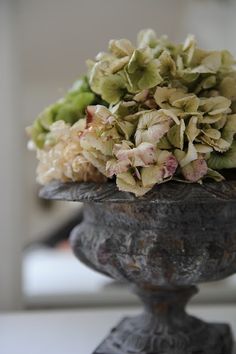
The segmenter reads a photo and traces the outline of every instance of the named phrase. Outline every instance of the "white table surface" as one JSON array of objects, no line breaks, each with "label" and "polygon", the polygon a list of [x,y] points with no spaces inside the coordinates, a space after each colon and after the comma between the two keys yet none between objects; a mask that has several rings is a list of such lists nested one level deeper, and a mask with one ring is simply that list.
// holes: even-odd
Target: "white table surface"
[{"label": "white table surface", "polygon": [[[133,294],[127,285],[122,285],[114,282],[106,276],[92,270],[77,260],[71,250],[63,250],[43,248],[38,248],[30,250],[24,254],[23,267],[23,279],[24,305],[28,308],[48,308],[73,307],[108,306],[139,306],[138,297]],[[236,276],[232,276],[221,281],[200,284],[200,292],[191,299],[192,303],[196,304],[200,304],[236,303]]]},{"label": "white table surface", "polygon": [[[0,314],[0,354],[91,354],[95,348],[122,316],[135,314],[139,312],[139,308],[124,308],[100,309],[60,311],[29,312],[9,314]],[[211,321],[225,321],[231,324],[236,338],[236,306],[223,306],[190,306],[189,312],[202,318]]]}]

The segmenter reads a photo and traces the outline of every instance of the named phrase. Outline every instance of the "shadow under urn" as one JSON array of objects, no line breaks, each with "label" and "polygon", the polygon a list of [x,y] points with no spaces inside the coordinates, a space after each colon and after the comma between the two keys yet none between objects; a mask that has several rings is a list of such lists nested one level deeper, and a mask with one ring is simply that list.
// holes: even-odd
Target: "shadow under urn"
[{"label": "shadow under urn", "polygon": [[144,305],[144,312],[138,316],[124,318],[92,354],[231,354],[233,345],[232,333],[228,324],[208,323],[187,314],[184,309],[188,301],[197,291],[196,283],[220,280],[236,272],[236,181],[232,180],[227,182],[198,184],[188,184],[171,182],[157,186],[144,196],[138,198],[128,193],[119,191],[113,183],[98,184],[94,183],[68,183],[52,182],[41,190],[41,197],[51,199],[84,202],[84,220],[71,233],[71,244],[77,258],[92,269],[118,280],[124,281],[132,285],[133,290],[141,299]]}]

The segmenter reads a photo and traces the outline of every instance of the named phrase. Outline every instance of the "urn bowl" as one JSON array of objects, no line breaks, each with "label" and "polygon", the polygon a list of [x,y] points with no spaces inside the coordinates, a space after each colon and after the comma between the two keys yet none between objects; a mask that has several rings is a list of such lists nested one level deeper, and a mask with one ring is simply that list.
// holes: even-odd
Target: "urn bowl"
[{"label": "urn bowl", "polygon": [[145,304],[145,312],[137,317],[124,319],[111,333],[97,349],[95,354],[230,354],[232,350],[232,338],[229,326],[222,324],[210,324],[187,315],[184,309],[188,300],[196,291],[195,285],[202,282],[220,280],[236,272],[236,180],[218,183],[190,184],[170,182],[156,187],[140,199],[126,192],[120,192],[113,183],[98,184],[92,183],[52,183],[42,189],[41,196],[52,199],[84,202],[84,220],[71,233],[71,244],[76,256],[89,267],[113,278],[131,284],[133,289]]}]

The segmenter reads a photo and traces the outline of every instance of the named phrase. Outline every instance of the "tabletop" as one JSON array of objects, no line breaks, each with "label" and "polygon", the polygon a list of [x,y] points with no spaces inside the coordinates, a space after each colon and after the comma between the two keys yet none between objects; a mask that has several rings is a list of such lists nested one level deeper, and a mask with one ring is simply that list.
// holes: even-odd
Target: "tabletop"
[{"label": "tabletop", "polygon": [[[0,314],[0,354],[91,354],[97,346],[108,333],[111,328],[124,316],[137,314],[140,310],[138,307],[130,308],[123,308],[101,309],[77,310],[44,311],[34,311],[18,313],[4,314]],[[221,306],[207,306],[191,305],[188,312],[201,318],[214,322],[227,322],[231,324],[234,335],[236,339],[236,306],[223,305]]]}]

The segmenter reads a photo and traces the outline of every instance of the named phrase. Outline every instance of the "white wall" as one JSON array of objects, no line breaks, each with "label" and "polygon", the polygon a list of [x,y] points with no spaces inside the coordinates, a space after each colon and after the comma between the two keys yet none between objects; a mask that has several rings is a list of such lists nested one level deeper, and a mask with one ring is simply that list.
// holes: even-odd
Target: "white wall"
[{"label": "white wall", "polygon": [[34,182],[36,161],[34,155],[26,150],[26,136],[23,128],[32,122],[34,118],[42,108],[62,95],[65,90],[77,76],[81,75],[86,69],[84,62],[87,58],[91,58],[99,51],[106,48],[109,39],[127,37],[134,41],[138,30],[144,28],[153,27],[159,35],[164,33],[169,35],[172,40],[183,40],[188,32],[195,33],[203,46],[214,48],[226,47],[236,53],[236,45],[234,39],[236,24],[234,19],[236,11],[236,1],[224,0],[16,0],[0,0],[0,104],[1,110],[0,167],[0,310],[18,308],[20,303],[20,253],[24,241],[43,234],[50,224],[55,225],[68,208],[64,205],[60,207],[60,217],[56,209],[53,217],[41,209],[36,198],[38,188]]},{"label": "white wall", "polygon": [[213,50],[220,49],[229,49],[236,57],[236,44],[235,40],[236,26],[235,18],[236,14],[236,0],[188,0],[185,7],[185,18],[183,22],[183,28],[186,33],[194,33],[203,47]]},{"label": "white wall", "polygon": [[22,192],[24,185],[22,178],[22,142],[20,129],[20,116],[17,109],[19,109],[17,95],[18,97],[18,75],[16,42],[14,25],[14,13],[13,2],[8,0],[1,0],[0,3],[0,94],[0,108],[1,106],[0,125],[0,311],[10,310],[19,308],[21,303],[21,254],[23,235],[23,226],[26,221],[23,217],[23,205]]}]

